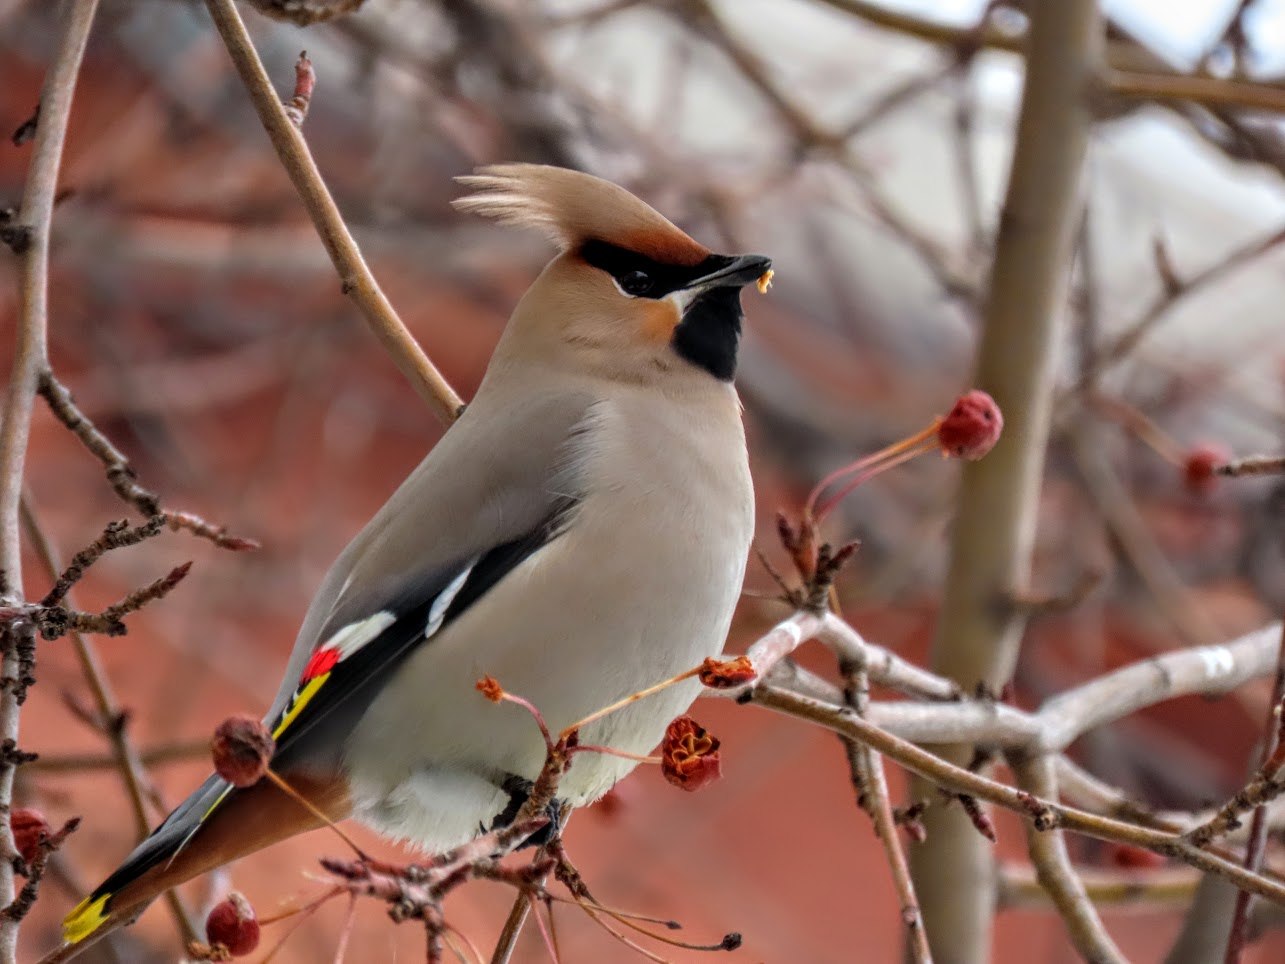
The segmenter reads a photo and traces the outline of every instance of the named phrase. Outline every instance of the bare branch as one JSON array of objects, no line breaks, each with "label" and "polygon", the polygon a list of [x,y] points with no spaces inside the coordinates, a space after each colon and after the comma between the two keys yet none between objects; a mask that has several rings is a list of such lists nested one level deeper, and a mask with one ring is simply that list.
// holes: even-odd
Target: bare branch
[{"label": "bare branch", "polygon": [[[46,357],[49,236],[62,152],[76,81],[98,0],[69,0],[64,5],[64,26],[42,89],[40,109],[28,177],[16,224],[23,229],[26,242],[18,253],[18,311],[13,366],[0,432],[0,604],[22,603],[23,595],[22,556],[20,545],[19,509],[34,397]],[[0,906],[12,906],[15,896],[12,858],[17,855],[8,819],[0,822]],[[19,731],[19,704],[17,686],[6,686],[0,696],[0,740],[16,745]],[[0,923],[0,961],[10,962],[16,959],[18,921],[8,915]],[[14,767],[7,761],[0,765],[0,812],[4,812],[12,802]],[[10,645],[3,659],[3,675],[7,680],[29,675],[21,672],[19,645]]]},{"label": "bare branch", "polygon": [[[1073,867],[1061,832],[1057,829],[1041,830],[1038,818],[1025,822],[1028,851],[1039,881],[1063,919],[1073,944],[1087,962],[1125,962],[1125,958],[1107,932]],[[1057,800],[1056,776],[1052,760],[1047,755],[1013,761],[1014,771],[1020,786],[1034,797],[1049,800]]]},{"label": "bare branch", "polygon": [[104,466],[108,480],[119,497],[149,519],[160,516],[168,527],[175,531],[184,530],[232,551],[245,551],[259,548],[257,541],[227,534],[225,527],[215,525],[190,512],[172,510],[163,506],[159,496],[138,483],[134,471],[124,454],[80,410],[69,391],[46,366],[40,373],[38,390],[55,416]]},{"label": "bare branch", "polygon": [[[1278,645],[1277,662],[1272,694],[1265,723],[1258,771],[1260,778],[1273,768],[1280,770],[1282,750],[1285,746],[1282,731],[1285,719],[1282,715],[1285,710],[1285,628]],[[1249,900],[1238,893],[1233,913],[1224,964],[1237,964],[1248,937],[1249,915]],[[1254,809],[1244,863],[1247,870],[1256,871],[1261,867],[1265,854],[1268,823],[1266,806],[1260,804]]]},{"label": "bare branch", "polygon": [[1114,95],[1160,101],[1177,100],[1218,107],[1241,107],[1276,113],[1285,113],[1285,90],[1265,84],[1204,76],[1164,74],[1150,74],[1108,69],[1101,80],[1105,90]]},{"label": "bare branch", "polygon": [[1281,473],[1285,472],[1285,456],[1253,456],[1226,463],[1215,467],[1213,471],[1216,475],[1229,476],[1236,476]]},{"label": "bare branch", "polygon": [[1248,871],[1220,851],[1197,848],[1180,835],[1131,824],[1038,798],[953,764],[891,734],[842,707],[836,707],[762,683],[754,691],[753,702],[817,724],[861,742],[947,792],[966,795],[1003,807],[1031,820],[1033,804],[1049,814],[1050,825],[1104,840],[1131,844],[1186,863],[1205,872],[1219,875],[1241,888],[1285,906],[1285,881]]},{"label": "bare branch", "polygon": [[287,114],[264,69],[233,0],[206,0],[206,5],[278,155],[316,227],[319,236],[339,274],[343,290],[356,305],[403,375],[444,423],[453,422],[464,404],[437,370],[401,320],[373,276],[323,180],[303,136]]}]

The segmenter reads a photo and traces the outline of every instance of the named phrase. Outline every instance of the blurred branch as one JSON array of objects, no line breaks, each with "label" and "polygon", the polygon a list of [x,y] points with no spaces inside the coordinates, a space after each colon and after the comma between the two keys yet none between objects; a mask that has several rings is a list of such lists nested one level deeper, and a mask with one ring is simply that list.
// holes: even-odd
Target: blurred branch
[{"label": "blurred branch", "polygon": [[285,170],[297,190],[340,277],[343,291],[354,302],[401,372],[444,423],[454,421],[464,404],[437,370],[401,320],[373,276],[323,180],[300,129],[294,125],[266,73],[233,0],[206,0],[206,5]]},{"label": "blurred branch", "polygon": [[1275,456],[1256,456],[1240,459],[1217,466],[1213,470],[1216,475],[1237,477],[1235,476],[1281,473],[1285,473],[1285,456],[1277,455]]},{"label": "blurred branch", "polygon": [[[1163,867],[1145,871],[1117,870],[1077,867],[1074,872],[1080,879],[1089,900],[1098,907],[1128,907],[1137,906],[1150,910],[1165,908],[1181,909],[1190,903],[1200,877],[1186,868]],[[1047,906],[1050,898],[1031,867],[1006,863],[1000,867],[1000,907],[1007,909]]]},{"label": "blurred branch", "polygon": [[1158,267],[1165,281],[1164,289],[1143,315],[1130,325],[1103,350],[1095,353],[1095,358],[1075,389],[1082,390],[1100,374],[1128,356],[1164,316],[1180,301],[1198,292],[1285,242],[1285,230],[1280,230],[1234,250],[1221,260],[1186,279],[1176,278],[1168,266],[1163,244],[1156,247]]},{"label": "blurred branch", "polygon": [[[114,751],[112,754],[90,753],[57,755],[45,754],[25,767],[25,772],[66,773],[76,773],[117,768],[120,764]],[[149,767],[198,759],[209,758],[209,738],[202,738],[133,749],[142,773]],[[77,634],[71,634],[73,641]]]},{"label": "blurred branch", "polygon": [[[1091,120],[1084,93],[1099,67],[1102,26],[1094,0],[1033,5],[1027,42],[1027,70],[1008,187],[1000,220],[974,384],[989,393],[1009,418],[1002,439],[986,459],[964,465],[950,552],[950,561],[933,653],[933,668],[966,690],[985,682],[995,693],[1012,677],[1027,614],[1002,601],[1026,588],[1055,383],[1053,367],[1072,241],[1081,207],[1080,189]],[[986,961],[995,896],[989,848],[957,810],[940,808],[926,814],[926,830],[935,845],[914,851],[912,864],[930,938],[936,949],[960,963]],[[956,746],[944,750],[947,759],[963,765],[972,754],[972,747]]]},{"label": "blurred branch", "polygon": [[[18,301],[13,365],[0,433],[0,604],[21,604],[24,598],[20,525],[20,504],[34,398],[46,355],[48,316],[48,271],[50,230],[64,143],[76,82],[98,0],[70,0],[63,4],[63,27],[41,91],[40,112],[23,200],[14,226],[22,243],[15,243],[12,228],[9,239],[18,260]],[[4,632],[3,691],[0,695],[0,741],[15,750],[19,734],[20,690],[24,659],[34,658],[34,642],[29,631],[10,625]],[[9,819],[0,820],[0,906],[12,907],[15,899],[14,859],[17,855]],[[0,919],[0,962],[11,964],[17,957],[18,920],[10,914]],[[12,801],[15,767],[12,752],[0,759],[0,813],[7,813]]]},{"label": "blurred branch", "polygon": [[1103,75],[1103,85],[1111,94],[1153,100],[1181,100],[1211,106],[1236,106],[1276,113],[1285,113],[1285,89],[1265,84],[1195,75],[1154,74],[1109,70]]}]

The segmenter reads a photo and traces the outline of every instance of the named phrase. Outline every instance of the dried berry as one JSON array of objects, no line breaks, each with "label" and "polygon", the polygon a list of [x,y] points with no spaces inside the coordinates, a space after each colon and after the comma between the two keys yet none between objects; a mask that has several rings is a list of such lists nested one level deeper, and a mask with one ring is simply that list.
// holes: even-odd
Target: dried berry
[{"label": "dried berry", "polygon": [[994,447],[1000,437],[1003,427],[1003,417],[999,407],[990,395],[983,391],[974,389],[961,396],[937,428],[938,442],[944,454],[972,461],[982,458]]},{"label": "dried berry", "polygon": [[741,655],[730,660],[723,661],[708,657],[701,665],[699,677],[704,686],[716,689],[732,688],[753,681],[757,674],[748,656]]},{"label": "dried berry", "polygon": [[503,699],[504,691],[498,681],[493,677],[487,675],[478,680],[475,685],[476,689],[485,697],[490,701],[498,703]]},{"label": "dried berry", "polygon": [[211,741],[211,751],[215,768],[219,776],[238,787],[247,787],[256,783],[266,772],[275,750],[275,742],[269,731],[259,720],[246,716],[234,716],[223,721],[217,728]]},{"label": "dried berry", "polygon": [[721,777],[720,741],[701,727],[690,717],[683,716],[674,720],[667,729],[662,746],[662,770],[667,780],[672,784],[688,791],[698,790]]},{"label": "dried berry", "polygon": [[1187,491],[1196,496],[1208,496],[1216,487],[1218,479],[1214,471],[1216,467],[1229,460],[1229,452],[1215,444],[1203,444],[1194,447],[1187,452],[1183,466],[1183,482]]},{"label": "dried berry", "polygon": [[42,843],[50,838],[51,830],[49,823],[40,811],[29,808],[15,808],[11,813],[10,822],[16,848],[26,863],[30,866],[40,853]]},{"label": "dried berry", "polygon": [[260,938],[260,926],[252,906],[242,894],[234,892],[212,909],[206,920],[206,938],[211,945],[224,947],[234,957],[248,955],[257,948]]},{"label": "dried berry", "polygon": [[1149,869],[1166,865],[1166,860],[1162,855],[1138,846],[1118,842],[1109,844],[1106,851],[1107,860],[1113,866],[1124,869]]}]

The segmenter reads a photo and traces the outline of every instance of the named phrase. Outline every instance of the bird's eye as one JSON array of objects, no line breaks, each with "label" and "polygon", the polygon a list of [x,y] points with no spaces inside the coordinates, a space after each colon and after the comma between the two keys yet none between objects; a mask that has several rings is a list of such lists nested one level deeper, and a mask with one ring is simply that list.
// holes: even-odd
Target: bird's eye
[{"label": "bird's eye", "polygon": [[627,294],[634,296],[640,296],[645,294],[652,288],[652,280],[648,274],[640,270],[634,270],[625,274],[618,279],[621,289]]}]

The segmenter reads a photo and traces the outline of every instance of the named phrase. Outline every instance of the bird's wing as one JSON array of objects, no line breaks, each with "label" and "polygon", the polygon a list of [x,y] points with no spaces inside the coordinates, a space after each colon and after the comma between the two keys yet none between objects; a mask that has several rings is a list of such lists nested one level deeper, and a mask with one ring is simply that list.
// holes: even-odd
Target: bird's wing
[{"label": "bird's wing", "polygon": [[[467,412],[335,562],[305,619],[281,691],[265,721],[278,741],[273,770],[305,785],[332,819],[347,813],[346,791],[335,777],[344,737],[401,661],[485,595],[502,577],[565,531],[576,505],[577,446],[592,407],[589,397],[564,393],[499,412]],[[281,810],[285,817],[268,819],[264,801],[276,801],[277,792],[259,785],[240,791],[214,775],[174,811],[63,923],[68,941],[82,941],[106,923],[193,875],[316,825],[316,819],[294,803]],[[233,830],[255,812],[262,826],[252,833]]]},{"label": "bird's wing", "polygon": [[[509,404],[482,394],[349,545],[327,575],[304,620],[279,691],[264,722],[285,737],[299,728],[322,689],[336,690],[339,679],[358,681],[380,675],[388,654],[414,648],[483,595],[503,574],[558,533],[577,497],[578,448],[593,400],[574,391]],[[329,667],[331,675],[324,683],[316,683]]]}]

